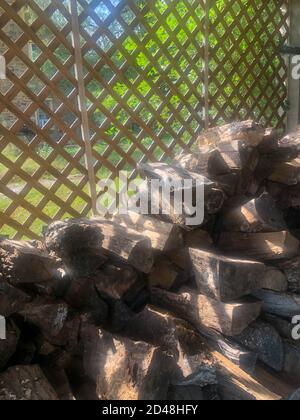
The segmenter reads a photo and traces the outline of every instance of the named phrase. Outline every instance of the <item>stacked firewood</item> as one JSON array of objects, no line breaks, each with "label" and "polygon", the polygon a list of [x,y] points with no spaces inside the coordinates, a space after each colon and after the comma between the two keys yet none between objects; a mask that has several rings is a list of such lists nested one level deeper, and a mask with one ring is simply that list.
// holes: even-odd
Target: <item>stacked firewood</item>
[{"label": "stacked firewood", "polygon": [[[300,164],[297,159],[300,152],[300,134],[284,137],[276,130],[264,130],[251,120],[209,130],[199,137],[194,152],[180,156],[170,165],[161,163],[140,165],[141,173],[149,183],[153,178],[165,182],[191,180],[192,197],[196,183],[202,183],[204,190],[204,222],[199,226],[191,226],[187,221],[192,215],[189,207],[180,214],[164,211],[161,193],[154,199],[161,209],[158,215],[144,216],[134,213],[106,218],[83,219],[52,223],[45,231],[42,242],[0,241],[0,314],[6,318],[6,340],[0,340],[0,399],[132,399],[202,400],[207,399],[278,399],[288,397],[300,384],[300,347],[292,338],[292,317],[300,314],[300,225],[297,216],[300,204]],[[172,191],[173,195],[181,195],[184,191]]]}]

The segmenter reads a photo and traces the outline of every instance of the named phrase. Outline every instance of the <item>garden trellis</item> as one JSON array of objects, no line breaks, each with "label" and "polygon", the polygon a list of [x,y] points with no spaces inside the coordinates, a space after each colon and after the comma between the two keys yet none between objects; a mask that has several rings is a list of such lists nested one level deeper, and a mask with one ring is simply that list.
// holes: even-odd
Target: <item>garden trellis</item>
[{"label": "garden trellis", "polygon": [[277,50],[289,37],[289,2],[278,0],[72,0],[76,13],[70,13],[70,0],[2,0],[0,7],[0,52],[5,58],[7,66],[7,80],[0,80],[0,234],[16,238],[39,238],[43,226],[52,220],[90,215],[95,204],[98,180],[105,178],[116,178],[120,170],[128,170],[133,178],[137,175],[137,162],[170,160],[182,150],[191,148],[199,132],[204,128],[228,121],[251,118],[260,121],[266,126],[285,126],[288,68]]}]

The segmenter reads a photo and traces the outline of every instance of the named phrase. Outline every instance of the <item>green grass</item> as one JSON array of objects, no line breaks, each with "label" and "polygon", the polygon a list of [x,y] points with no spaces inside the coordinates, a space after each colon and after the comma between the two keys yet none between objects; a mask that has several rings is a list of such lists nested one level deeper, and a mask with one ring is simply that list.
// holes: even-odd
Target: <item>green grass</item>
[{"label": "green grass", "polygon": [[[12,162],[16,162],[22,152],[14,145],[8,145],[1,153]],[[36,208],[44,196],[37,190],[33,188],[29,191],[24,200]],[[22,207],[18,207],[10,217],[17,222],[22,224],[27,220],[30,215],[29,211]],[[39,169],[39,165],[33,160],[28,157],[22,166],[22,170],[31,176]],[[15,175],[10,181],[8,187],[18,193],[26,185],[25,181]],[[60,208],[52,201],[49,201],[43,210],[43,213],[53,220]],[[62,174],[66,167],[67,161],[61,156],[57,156],[51,165]],[[66,185],[62,185],[56,192],[56,196],[64,201],[68,198],[72,191]],[[87,203],[81,197],[77,197],[72,204],[72,208],[80,214]],[[51,147],[46,145],[42,145],[35,151],[41,158],[46,159],[52,151]],[[44,186],[50,188],[52,183],[57,179],[46,171],[40,181]],[[11,205],[12,200],[5,196],[0,194],[0,213],[4,213],[7,208]],[[45,224],[42,220],[36,219],[30,228],[35,234],[40,235]],[[16,233],[15,229],[5,224],[0,230],[0,234],[12,238]],[[76,184],[83,174],[75,167],[70,178],[69,176],[70,181]],[[95,151],[102,156],[107,147],[106,142],[99,142],[94,147]],[[110,171],[105,167],[101,167],[97,174],[100,179],[107,179],[110,175]],[[115,167],[119,162],[120,158],[117,152],[112,152],[109,157],[109,162]],[[74,159],[80,150],[79,147],[71,146],[65,149]],[[130,140],[124,139],[119,145],[126,152],[132,144]],[[143,155],[139,150],[135,150],[131,155],[135,161],[139,161]],[[7,168],[2,164],[0,164],[0,182],[7,172]],[[162,152],[160,148],[156,148],[153,154],[157,160],[160,158]],[[145,139],[142,143],[146,148],[150,147],[152,143],[152,139]],[[62,219],[73,217],[67,213],[62,216]],[[89,195],[88,185],[82,190]],[[80,163],[85,166],[84,158],[81,158]],[[165,145],[172,139],[165,139]],[[118,178],[114,180],[118,185]]]}]

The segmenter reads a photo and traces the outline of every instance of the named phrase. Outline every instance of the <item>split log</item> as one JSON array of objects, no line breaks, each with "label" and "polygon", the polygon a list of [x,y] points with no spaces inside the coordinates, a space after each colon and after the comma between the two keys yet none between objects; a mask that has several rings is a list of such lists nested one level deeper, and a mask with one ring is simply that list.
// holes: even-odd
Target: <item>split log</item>
[{"label": "split log", "polygon": [[234,172],[240,173],[244,170],[248,170],[253,173],[258,164],[259,160],[259,156],[257,152],[254,148],[243,141],[238,140],[236,141],[228,142],[224,142],[220,143],[216,146],[221,155],[221,156],[227,167],[227,171],[223,174]]},{"label": "split log", "polygon": [[63,302],[53,302],[46,299],[40,298],[26,305],[23,310],[19,312],[26,322],[38,328],[47,341],[56,346],[67,346],[74,347],[77,343],[78,330],[80,323],[80,319],[73,316],[69,306]]},{"label": "split log", "polygon": [[268,155],[268,159],[278,162],[284,162],[292,160],[298,157],[300,153],[300,133],[293,133],[289,134],[282,138],[277,136],[273,137],[265,138],[258,148],[260,153]]},{"label": "split log", "polygon": [[45,233],[45,240],[47,248],[57,254],[63,261],[68,271],[73,271],[80,272],[81,276],[91,274],[97,270],[104,264],[106,256],[127,262],[140,271],[149,273],[153,264],[153,252],[150,239],[135,232],[135,231],[108,221],[102,222],[81,219],[79,220],[71,220],[67,222],[56,222],[51,225]]},{"label": "split log", "polygon": [[281,231],[283,232],[265,233],[253,233],[249,234],[245,233],[231,233],[223,232],[220,237],[218,244],[221,250],[232,255],[237,255],[240,257],[246,257],[261,261],[268,261],[292,258],[299,252],[299,241],[287,231]]},{"label": "split log", "polygon": [[222,142],[232,142],[237,140],[241,140],[246,142],[251,145],[255,146],[262,142],[265,134],[265,130],[258,124],[251,120],[246,120],[248,121],[236,122],[213,128],[207,130],[198,137],[198,144],[201,149],[205,144],[217,145]]},{"label": "split log", "polygon": [[183,168],[188,171],[206,176],[207,177],[213,177],[221,175],[228,174],[228,167],[224,161],[218,149],[213,149],[208,147],[206,148],[201,148],[201,150],[195,153],[191,154],[187,154],[185,153],[181,155],[174,161],[174,165],[179,166]]},{"label": "split log", "polygon": [[195,229],[185,233],[184,239],[185,245],[187,247],[189,247],[199,249],[204,249],[208,250],[213,248],[213,240],[209,232],[206,231],[201,229]]},{"label": "split log", "polygon": [[240,369],[240,368],[228,360],[218,352],[212,352],[213,355],[217,363],[217,376],[219,393],[224,400],[236,400],[240,401],[247,400],[270,401],[277,401],[282,399],[282,397],[264,386],[256,379]]},{"label": "split log", "polygon": [[108,305],[100,297],[97,292],[94,280],[88,276],[84,278],[77,278],[73,279],[69,288],[65,296],[65,300],[68,304],[77,309],[88,312],[90,314],[91,320],[99,325],[103,325],[106,321],[108,316]]},{"label": "split log", "polygon": [[272,174],[270,175],[269,180],[274,182],[278,182],[287,185],[295,185],[299,183],[300,181],[300,158],[295,159],[289,162],[278,163],[275,167],[275,168]]},{"label": "split log", "polygon": [[300,378],[300,345],[298,344],[294,344],[288,341],[285,341],[284,345],[285,357],[284,362],[284,366],[283,370],[284,374],[288,376],[291,381],[298,386],[299,386]]},{"label": "split log", "polygon": [[265,290],[253,292],[253,295],[259,299],[263,302],[263,311],[275,315],[286,318],[291,318],[295,316],[300,314],[300,296],[293,294],[283,294]]},{"label": "split log", "polygon": [[264,289],[282,293],[287,292],[288,288],[288,283],[286,275],[280,270],[274,267],[268,267],[267,265],[266,270],[264,275],[262,278],[262,283],[261,288]]},{"label": "split log", "polygon": [[36,365],[30,366],[18,366],[12,367],[3,373],[0,374],[0,400],[52,400],[50,401],[58,400],[58,397],[54,390],[47,380],[40,367]]},{"label": "split log", "polygon": [[3,316],[8,317],[14,314],[23,309],[26,303],[27,303],[31,300],[30,296],[21,290],[12,286],[5,281],[0,281],[0,314]]},{"label": "split log", "polygon": [[143,341],[158,347],[162,350],[172,354],[177,361],[181,350],[188,355],[196,354],[203,354],[203,358],[207,350],[207,345],[201,336],[193,328],[189,323],[180,319],[165,311],[152,307],[148,305],[143,311],[133,317],[120,332],[121,335],[129,338],[135,341]]},{"label": "split log", "polygon": [[285,230],[287,227],[282,213],[278,208],[275,201],[266,193],[258,197],[247,202],[240,206],[230,209],[226,209],[223,219],[223,228],[229,232],[243,232],[247,233],[270,232],[276,232]]},{"label": "split log", "polygon": [[16,326],[15,324],[10,321],[8,321],[6,325],[6,338],[2,340],[1,338],[0,341],[0,370],[1,370],[6,367],[6,366],[8,362],[15,353],[16,352],[19,339],[20,335],[20,332]]},{"label": "split log", "polygon": [[148,275],[147,280],[150,287],[159,287],[163,289],[169,290],[172,288],[179,288],[185,284],[189,280],[189,276],[187,272],[179,268],[168,259],[163,257],[158,259],[154,265],[152,270],[150,274]]},{"label": "split log", "polygon": [[183,244],[183,235],[182,231],[178,226],[168,223],[163,222],[153,217],[151,217],[132,212],[128,212],[128,215],[116,215],[111,219],[115,224],[119,224],[128,228],[133,229],[147,237],[151,240],[152,248],[159,251],[167,251],[180,248]]},{"label": "split log", "polygon": [[203,327],[211,328],[228,336],[234,336],[240,334],[252,322],[258,318],[261,310],[261,302],[250,298],[239,301],[241,302],[227,304],[219,302],[208,297],[191,292],[183,292],[179,295],[158,289],[153,288],[151,291],[151,303],[155,306],[168,310],[183,319],[191,323],[197,329]]},{"label": "split log", "polygon": [[135,342],[129,339],[123,338],[117,338],[110,334],[100,330],[96,327],[85,324],[82,329],[81,336],[84,348],[84,367],[87,374],[97,385],[97,394],[100,399],[125,400],[150,400],[165,399],[167,395],[169,384],[179,375],[174,358],[161,351],[160,349],[144,342]]},{"label": "split log", "polygon": [[[155,194],[150,195],[152,190],[151,187],[145,190],[145,185],[141,187],[140,193],[149,197],[149,206],[153,204],[153,200],[158,204],[160,213],[165,217],[166,221],[180,225],[184,227],[192,223],[187,223],[187,218],[191,219],[195,218],[195,210],[189,207],[196,202],[199,206],[199,197],[197,197],[197,187],[204,190],[204,208],[205,218],[218,213],[223,205],[225,197],[223,191],[216,187],[216,184],[207,178],[196,173],[190,172],[182,168],[161,163],[154,163],[152,164],[139,164],[140,173],[149,180],[158,180],[170,194],[166,198],[160,191],[154,191]],[[183,206],[180,210],[182,214],[175,210],[174,197],[175,194],[180,196]],[[184,199],[188,191],[193,198],[193,203],[186,203]],[[199,226],[204,222],[194,222]],[[171,199],[171,210],[170,207],[170,201],[169,196]]]},{"label": "split log", "polygon": [[288,288],[288,289],[291,293],[295,293],[299,294],[300,292],[300,257],[295,257],[295,258],[285,262],[281,263],[279,266],[280,269],[283,270],[287,278]]},{"label": "split log", "polygon": [[[266,313],[263,314],[263,319],[275,328],[281,337],[291,341],[292,338],[292,332],[295,326],[289,321],[286,319],[273,315]],[[300,337],[299,339],[294,341],[300,341]]]},{"label": "split log", "polygon": [[71,389],[69,381],[67,376],[64,370],[55,369],[50,367],[43,367],[43,372],[45,375],[51,386],[52,386],[56,393],[60,401],[71,401],[75,400],[75,398]]},{"label": "split log", "polygon": [[190,248],[190,255],[197,283],[200,293],[207,295],[223,302],[229,302],[247,295],[256,290],[261,288],[262,279],[265,273],[266,268],[264,264],[258,262],[252,261],[229,258],[213,253]]},{"label": "split log", "polygon": [[217,187],[218,187],[223,190],[225,194],[229,197],[231,197],[238,193],[240,189],[240,174],[238,173],[228,173],[230,174],[225,174],[221,176],[214,177],[213,179],[216,183]]},{"label": "split log", "polygon": [[17,285],[29,283],[42,283],[51,281],[57,270],[57,262],[47,253],[28,244],[30,243],[5,240],[0,242],[0,271],[2,274],[2,278],[6,279],[13,285]]},{"label": "split log", "polygon": [[282,340],[275,328],[269,324],[260,321],[256,321],[243,331],[241,335],[234,337],[238,342],[250,350],[258,354],[259,359],[268,366],[278,372],[282,371],[284,362],[284,352]]}]

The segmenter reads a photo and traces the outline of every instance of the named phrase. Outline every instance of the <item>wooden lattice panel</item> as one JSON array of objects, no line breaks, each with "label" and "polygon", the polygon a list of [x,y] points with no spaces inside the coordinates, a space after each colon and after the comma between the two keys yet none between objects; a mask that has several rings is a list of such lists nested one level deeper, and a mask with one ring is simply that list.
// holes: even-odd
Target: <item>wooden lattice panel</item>
[{"label": "wooden lattice panel", "polygon": [[43,0],[14,1],[2,0],[0,7],[0,53],[5,56],[7,65],[7,80],[0,82],[0,230],[1,234],[13,237],[38,237],[44,224],[49,223],[53,218],[76,217],[89,212],[91,205],[87,185],[88,179],[84,161],[84,149],[80,133],[81,119],[77,104],[77,82],[74,77],[74,55],[72,45],[70,19],[67,2]]},{"label": "wooden lattice panel", "polygon": [[104,176],[117,176],[119,171],[123,169],[135,171],[136,163],[146,160],[160,160],[172,157],[181,150],[188,147],[203,126],[204,91],[203,80],[204,8],[200,0],[189,0],[150,1],[142,0],[111,0],[93,1],[79,0],[80,20],[82,35],[85,42],[83,48],[84,64],[87,70],[86,85],[87,97],[91,104],[89,110],[94,155],[97,161],[95,171],[98,179]]},{"label": "wooden lattice panel", "polygon": [[[38,238],[43,225],[53,220],[88,215],[93,204],[94,179],[116,178],[120,170],[128,170],[134,178],[138,162],[171,159],[183,149],[189,149],[198,133],[204,126],[251,117],[267,125],[280,126],[284,124],[285,112],[287,69],[283,60],[278,53],[278,46],[286,41],[288,34],[288,0],[26,0],[2,0],[0,6],[0,53],[5,56],[7,64],[7,80],[0,82],[0,236]],[[75,70],[75,58],[72,37],[79,29],[84,79],[78,82]],[[78,105],[78,93],[85,89],[80,101],[86,103],[88,119]],[[78,7],[78,21],[69,13],[70,1]],[[83,121],[85,128],[84,138],[80,128]],[[89,159],[90,144],[94,158]]]},{"label": "wooden lattice panel", "polygon": [[284,126],[286,114],[287,84],[288,71],[284,59],[279,53],[279,47],[287,41],[289,33],[289,0],[227,0],[225,1],[210,1],[209,54],[209,93],[210,125],[215,125],[224,122],[251,118],[262,123],[266,126]]}]

